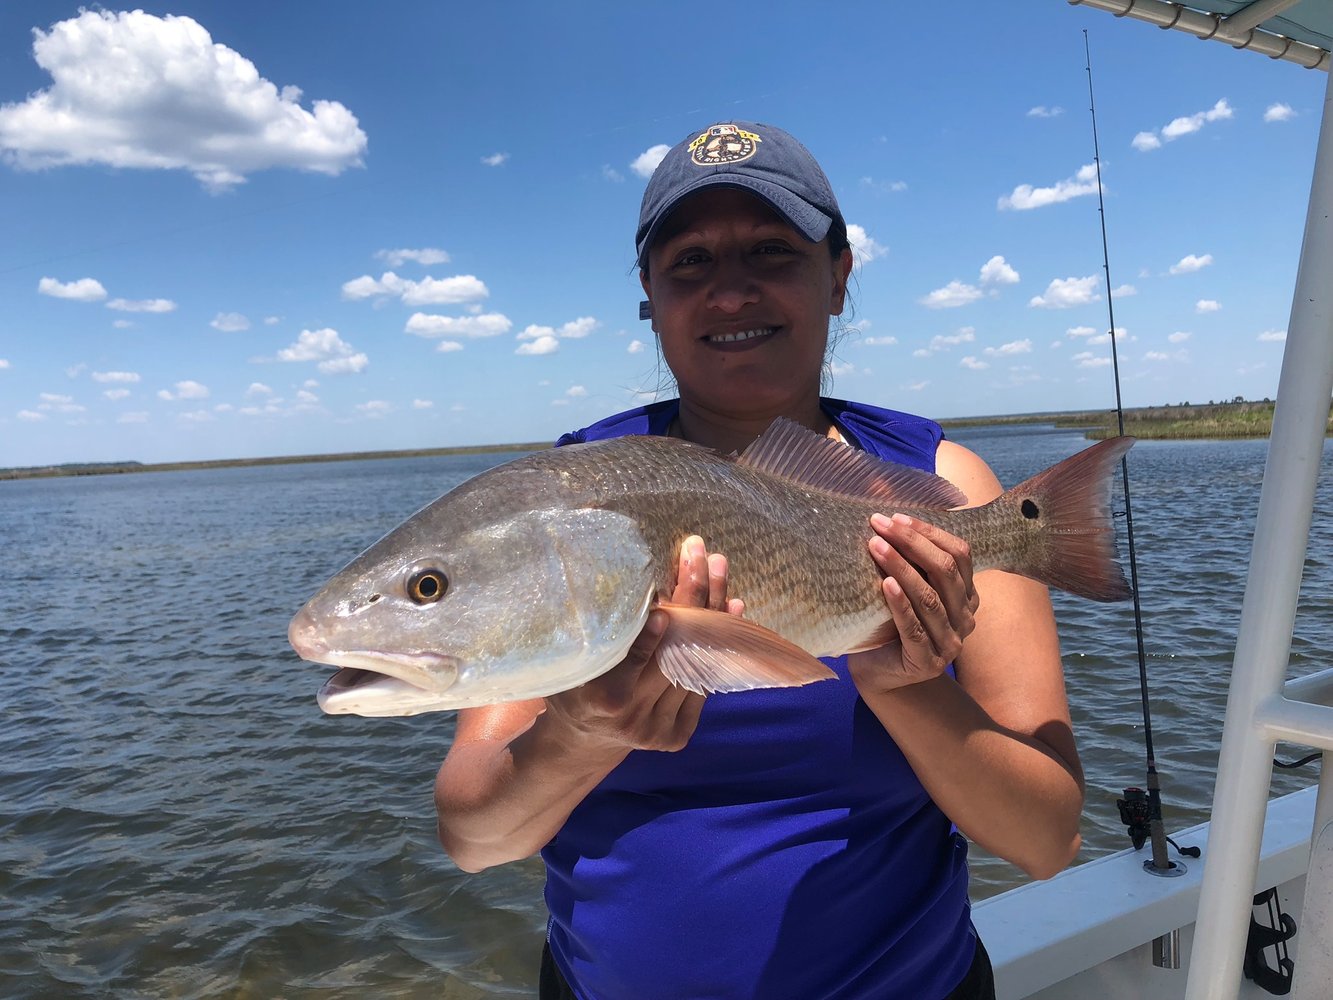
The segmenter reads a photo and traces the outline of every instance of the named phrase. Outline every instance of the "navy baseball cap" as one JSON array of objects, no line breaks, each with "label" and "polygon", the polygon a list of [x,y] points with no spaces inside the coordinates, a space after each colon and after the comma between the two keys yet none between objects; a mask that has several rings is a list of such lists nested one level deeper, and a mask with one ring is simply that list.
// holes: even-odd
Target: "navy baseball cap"
[{"label": "navy baseball cap", "polygon": [[647,268],[648,251],[667,216],[686,196],[705,188],[718,185],[746,189],[757,194],[812,243],[824,239],[834,219],[842,216],[826,175],[808,150],[791,135],[777,127],[747,122],[725,122],[694,132],[671,149],[655,169],[644,193],[636,238],[638,266]]}]

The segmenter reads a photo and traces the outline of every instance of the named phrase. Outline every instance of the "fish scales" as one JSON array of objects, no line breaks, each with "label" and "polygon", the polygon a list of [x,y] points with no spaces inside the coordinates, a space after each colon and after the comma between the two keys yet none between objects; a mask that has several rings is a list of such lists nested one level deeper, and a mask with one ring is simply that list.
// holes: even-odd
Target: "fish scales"
[{"label": "fish scales", "polygon": [[680,545],[692,533],[702,537],[708,550],[728,557],[729,593],[746,601],[746,616],[818,656],[843,651],[888,617],[879,589],[880,575],[868,552],[869,517],[878,507],[778,479],[703,448],[685,449],[671,439],[640,437],[545,453],[537,464],[568,471],[567,502],[621,512],[636,521],[653,555],[656,587],[664,598],[674,585]]}]

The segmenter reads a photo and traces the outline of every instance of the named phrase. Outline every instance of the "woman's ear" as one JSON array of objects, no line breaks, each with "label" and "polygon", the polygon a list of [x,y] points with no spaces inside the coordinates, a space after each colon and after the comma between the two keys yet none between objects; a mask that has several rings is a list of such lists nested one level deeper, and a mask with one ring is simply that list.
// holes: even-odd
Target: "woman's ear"
[{"label": "woman's ear", "polygon": [[853,265],[853,255],[850,248],[844,248],[838,259],[832,262],[833,272],[833,286],[830,303],[830,315],[841,315],[844,309],[848,281]]}]

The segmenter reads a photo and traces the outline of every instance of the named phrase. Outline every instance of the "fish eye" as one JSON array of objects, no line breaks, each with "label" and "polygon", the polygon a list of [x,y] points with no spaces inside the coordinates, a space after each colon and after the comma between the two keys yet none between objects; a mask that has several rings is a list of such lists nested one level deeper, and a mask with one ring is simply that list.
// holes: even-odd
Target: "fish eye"
[{"label": "fish eye", "polygon": [[444,574],[438,570],[429,568],[414,572],[408,581],[407,590],[409,598],[415,603],[422,605],[436,602],[442,598],[446,592],[448,585],[448,581]]}]

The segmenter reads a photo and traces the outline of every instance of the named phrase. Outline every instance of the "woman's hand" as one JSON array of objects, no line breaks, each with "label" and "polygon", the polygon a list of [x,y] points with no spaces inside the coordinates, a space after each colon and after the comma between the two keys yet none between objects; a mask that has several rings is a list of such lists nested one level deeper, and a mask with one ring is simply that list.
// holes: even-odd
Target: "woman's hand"
[{"label": "woman's hand", "polygon": [[[654,611],[622,662],[603,675],[575,689],[549,697],[460,710],[453,743],[436,779],[436,803],[440,841],[461,869],[473,871],[533,855],[557,833],[583,798],[634,749],[679,750],[687,744],[697,724],[705,697],[671,685],[657,667],[655,655],[668,619],[664,611]],[[743,603],[727,598],[727,561],[720,555],[708,555],[701,539],[694,535],[684,541],[672,602],[742,614]]]},{"label": "woman's hand", "polygon": [[961,651],[964,640],[973,632],[979,600],[974,585],[970,546],[966,541],[924,521],[899,514],[888,517],[877,513],[869,521],[876,534],[868,543],[872,557],[883,574],[882,594],[898,631],[898,638],[879,648],[850,655],[848,662],[850,673],[863,696],[876,692],[885,692],[940,676]]},{"label": "woman's hand", "polygon": [[[657,667],[655,654],[667,624],[666,612],[652,610],[646,624],[622,662],[603,675],[572,690],[547,697],[544,725],[562,728],[589,745],[673,752],[684,747],[695,730],[705,698],[669,683]],[[721,554],[707,554],[702,538],[690,535],[682,545],[676,585],[670,600],[674,603],[742,614],[743,602],[727,598],[727,561]]]}]

